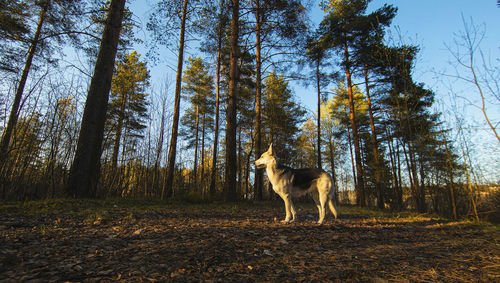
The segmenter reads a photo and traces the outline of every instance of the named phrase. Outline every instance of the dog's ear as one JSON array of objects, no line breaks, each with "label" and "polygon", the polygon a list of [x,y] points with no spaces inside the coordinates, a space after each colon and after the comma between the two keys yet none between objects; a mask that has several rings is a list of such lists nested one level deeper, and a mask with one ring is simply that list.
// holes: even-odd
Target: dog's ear
[{"label": "dog's ear", "polygon": [[273,155],[273,144],[271,143],[269,147],[268,152],[270,155]]}]

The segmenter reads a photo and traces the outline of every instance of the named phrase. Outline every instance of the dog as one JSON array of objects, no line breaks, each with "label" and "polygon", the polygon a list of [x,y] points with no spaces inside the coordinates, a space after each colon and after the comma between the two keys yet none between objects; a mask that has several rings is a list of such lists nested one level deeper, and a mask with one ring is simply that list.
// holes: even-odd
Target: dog
[{"label": "dog", "polygon": [[262,154],[260,158],[254,162],[257,168],[265,168],[268,178],[273,186],[273,190],[282,198],[285,204],[286,216],[282,223],[288,223],[293,222],[296,217],[296,212],[292,201],[292,197],[298,197],[306,194],[311,193],[318,209],[319,217],[318,224],[323,224],[325,217],[327,203],[330,210],[336,219],[338,215],[334,191],[332,188],[332,179],[328,173],[321,169],[306,168],[302,169],[296,169],[280,164],[277,160],[273,150],[273,146],[271,142],[268,150]]}]

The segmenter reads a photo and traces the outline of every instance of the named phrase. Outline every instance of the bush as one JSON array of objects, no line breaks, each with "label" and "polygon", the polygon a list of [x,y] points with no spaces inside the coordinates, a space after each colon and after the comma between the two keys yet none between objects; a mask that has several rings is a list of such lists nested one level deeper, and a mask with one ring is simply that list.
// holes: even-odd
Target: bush
[{"label": "bush", "polygon": [[481,217],[490,222],[498,224],[500,223],[500,189],[497,188],[492,190],[484,197],[482,201],[478,203],[478,212],[481,216]]}]

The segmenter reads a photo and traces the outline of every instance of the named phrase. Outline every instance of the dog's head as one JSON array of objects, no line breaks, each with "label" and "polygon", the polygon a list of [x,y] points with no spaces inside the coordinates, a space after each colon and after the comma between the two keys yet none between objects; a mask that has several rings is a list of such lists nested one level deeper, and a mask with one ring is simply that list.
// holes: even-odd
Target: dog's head
[{"label": "dog's head", "polygon": [[259,159],[255,161],[255,166],[258,168],[263,168],[267,167],[267,165],[276,160],[273,152],[272,143],[271,143],[268,150],[267,151],[263,153]]}]

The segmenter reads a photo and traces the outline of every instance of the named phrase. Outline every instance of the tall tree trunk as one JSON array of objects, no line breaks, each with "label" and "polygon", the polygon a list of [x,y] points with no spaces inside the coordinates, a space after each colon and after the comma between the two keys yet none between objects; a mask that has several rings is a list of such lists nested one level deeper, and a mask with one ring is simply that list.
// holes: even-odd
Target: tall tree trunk
[{"label": "tall tree trunk", "polygon": [[462,129],[462,127],[459,122],[457,117],[455,116],[456,119],[459,132],[459,136],[462,138],[463,142],[460,143],[460,145],[462,153],[464,165],[464,170],[466,174],[467,186],[469,188],[470,194],[470,198],[472,206],[472,209],[476,222],[479,222],[479,218],[478,216],[475,198],[475,196],[472,185],[469,168],[468,163],[470,164],[471,163],[467,161],[466,148],[465,150],[466,145],[465,138]]},{"label": "tall tree trunk", "polygon": [[413,178],[413,183],[415,188],[415,192],[417,203],[417,208],[420,213],[424,213],[425,211],[425,195],[423,192],[424,188],[423,187],[421,188],[419,183],[416,164],[414,147],[413,147],[411,142],[408,142],[408,151],[410,166]]},{"label": "tall tree trunk", "polygon": [[[262,23],[261,19],[260,0],[255,0],[255,10],[256,28],[255,32],[256,34],[256,103],[255,138],[255,160],[259,159],[262,152],[262,146],[261,123],[261,102],[262,84],[261,71],[262,67],[261,56],[261,40],[260,36]],[[255,192],[255,196],[257,200],[263,200],[263,170],[259,169],[255,166],[255,183],[254,188]]]},{"label": "tall tree trunk", "polygon": [[147,199],[148,192],[148,188],[150,188],[152,183],[149,183],[150,178],[143,178],[142,176],[150,175],[148,173],[150,166],[150,159],[151,153],[150,155],[151,149],[151,127],[148,127],[148,135],[147,152],[146,157],[147,155],[147,166],[142,166],[141,175],[141,180],[146,180],[143,182],[144,188],[144,193],[143,197]]},{"label": "tall tree trunk", "polygon": [[[59,132],[59,128],[60,124],[58,122],[56,126],[56,118],[58,110],[60,105],[59,101],[56,100],[56,105],[51,120],[50,127],[48,130],[52,138],[50,142],[50,149],[47,160],[47,168],[45,172],[45,176],[48,177],[47,183],[48,187],[46,188],[51,189],[51,197],[54,198],[56,189],[55,182],[56,184],[55,175],[55,165],[57,162],[57,154],[59,151],[60,136]],[[48,192],[46,197],[49,197]]]},{"label": "tall tree trunk", "polygon": [[27,57],[21,77],[16,92],[6,128],[5,127],[4,133],[0,142],[0,166],[3,166],[3,164],[6,160],[9,149],[9,146],[13,131],[17,123],[19,114],[19,110],[22,97],[29,73],[39,40],[42,28],[46,18],[46,13],[48,8],[50,4],[46,3],[42,8],[39,15],[39,19],[35,33],[31,42]]},{"label": "tall tree trunk", "polygon": [[224,195],[224,201],[235,201],[237,197],[236,192],[236,172],[237,168],[236,159],[236,140],[237,122],[236,118],[237,114],[238,70],[238,60],[239,56],[238,52],[239,26],[239,0],[232,0],[233,5],[232,9],[231,30],[231,34],[230,67],[229,91],[227,101],[226,128],[226,157],[225,172]]},{"label": "tall tree trunk", "polygon": [[363,175],[363,170],[361,160],[361,153],[357,127],[355,117],[355,111],[354,96],[352,88],[352,82],[351,77],[349,55],[347,40],[344,44],[344,50],[345,68],[347,80],[348,92],[349,96],[350,116],[351,126],[354,145],[355,152],[356,170],[357,175],[356,190],[357,204],[361,206],[367,206],[364,185]]},{"label": "tall tree trunk", "polygon": [[[405,159],[408,172],[408,175],[410,183],[410,187],[412,192],[412,196],[415,202],[416,208],[418,212],[420,209],[418,190],[417,188],[418,184],[415,184],[415,179],[414,175],[415,173],[411,157],[411,149],[409,143],[404,144],[406,143],[402,143],[403,152]],[[408,150],[407,151],[406,146],[408,146]]]},{"label": "tall tree trunk", "polygon": [[396,154],[394,150],[393,149],[393,139],[389,134],[387,129],[387,137],[388,141],[387,142],[389,150],[389,154],[390,158],[392,174],[393,178],[393,189],[392,193],[391,193],[394,199],[392,201],[391,205],[391,209],[395,209],[400,210],[402,207],[402,198],[400,198],[399,191],[400,189],[398,181],[397,167],[396,160]]},{"label": "tall tree trunk", "polygon": [[242,164],[243,164],[241,140],[241,131],[240,131],[238,132],[237,133],[237,167],[238,165],[237,172],[237,195],[242,195],[243,189],[242,191],[243,181],[243,168]]},{"label": "tall tree trunk", "polygon": [[320,69],[319,71],[320,64],[320,60],[319,58],[316,62],[316,72],[317,94],[317,114],[318,112],[317,121],[317,167],[321,169],[322,168],[321,153],[321,98],[320,77]]},{"label": "tall tree trunk", "polygon": [[249,182],[250,162],[251,164],[250,159],[253,153],[253,150],[254,140],[252,137],[252,143],[250,148],[250,152],[248,154],[246,158],[246,163],[245,182],[245,199],[247,199],[249,194],[250,189]]},{"label": "tall tree trunk", "polygon": [[195,142],[195,147],[194,151],[195,151],[194,155],[193,174],[193,180],[195,188],[195,190],[196,192],[198,188],[197,184],[198,184],[197,176],[197,172],[198,152],[198,146],[199,126],[199,107],[197,104],[196,109],[196,116]]},{"label": "tall tree trunk", "polygon": [[443,134],[443,139],[449,167],[450,182],[449,187],[450,192],[449,199],[450,205],[452,209],[452,211],[453,219],[456,220],[457,218],[456,206],[454,190],[454,182],[453,165],[451,155],[449,151],[448,144],[446,137],[445,138]]},{"label": "tall tree trunk", "polygon": [[401,163],[400,147],[399,142],[400,141],[396,140],[396,148],[397,168],[397,177],[399,186],[398,187],[398,201],[400,201],[401,207],[402,209],[403,207],[403,195],[402,182]]},{"label": "tall tree trunk", "polygon": [[383,188],[381,182],[381,167],[379,159],[378,145],[376,137],[373,112],[372,110],[370,94],[370,90],[368,78],[368,68],[365,64],[364,70],[365,84],[367,99],[369,113],[369,117],[371,130],[371,137],[372,149],[374,157],[376,173],[375,179],[375,183],[377,195],[377,204],[378,208],[384,208],[384,199]]},{"label": "tall tree trunk", "polygon": [[352,141],[351,137],[350,130],[351,129],[347,128],[348,133],[348,141],[350,153],[353,176],[353,179],[355,188],[357,188],[357,180],[356,175],[357,177],[356,170],[355,161],[352,146]]},{"label": "tall tree trunk", "polygon": [[221,60],[222,40],[222,24],[219,25],[218,46],[217,52],[216,75],[216,90],[215,113],[215,118],[214,141],[213,152],[211,173],[210,186],[209,190],[211,198],[215,198],[216,192],[216,187],[215,189],[216,182],[217,160],[218,150],[219,128],[219,108],[220,86]]},{"label": "tall tree trunk", "polygon": [[423,212],[427,212],[426,196],[425,193],[426,190],[424,174],[424,166],[421,156],[418,161],[419,161],[420,167],[419,165],[420,180],[419,193],[420,207],[420,211]]},{"label": "tall tree trunk", "polygon": [[117,167],[118,156],[119,152],[121,135],[122,135],[122,131],[124,118],[125,109],[127,97],[125,93],[123,98],[122,96],[122,105],[120,106],[120,110],[116,131],[115,139],[113,149],[111,162],[114,169]]},{"label": "tall tree trunk", "polygon": [[206,120],[205,113],[203,113],[202,131],[201,148],[201,167],[200,178],[201,192],[203,196],[205,188],[204,176],[205,172],[204,173],[205,163],[205,154],[204,150],[205,140],[205,136]]},{"label": "tall tree trunk", "polygon": [[160,161],[162,154],[162,150],[164,135],[165,121],[166,101],[166,97],[162,102],[162,112],[160,125],[160,129],[158,142],[157,146],[155,162],[153,176],[153,184],[154,190],[152,194],[157,192],[159,177],[160,173],[158,169],[160,165]]},{"label": "tall tree trunk", "polygon": [[67,193],[73,197],[95,197],[96,193],[100,167],[100,160],[106,114],[115,60],[126,0],[112,0],[110,6],[95,67],[94,74],[91,80],[83,115],[76,153],[72,164],[66,189]]},{"label": "tall tree trunk", "polygon": [[177,144],[178,130],[180,111],[181,88],[182,78],[184,51],[185,26],[186,22],[187,8],[188,0],[184,0],[183,5],[181,23],[178,58],[177,70],[176,77],[175,100],[174,105],[174,111],[172,125],[172,130],[170,143],[169,150],[167,167],[166,182],[164,187],[162,191],[161,198],[163,199],[171,197],[173,194],[173,183],[175,167],[176,151]]},{"label": "tall tree trunk", "polygon": [[463,149],[463,145],[461,145],[463,158],[464,160],[464,170],[466,174],[467,185],[469,189],[470,193],[470,198],[472,206],[472,210],[476,221],[478,224],[479,220],[476,204],[475,198],[472,186],[468,164],[464,148]]},{"label": "tall tree trunk", "polygon": [[338,186],[335,166],[335,164],[334,145],[331,136],[329,141],[330,157],[330,161],[331,165],[332,177],[334,185],[335,195],[336,200],[338,200]]},{"label": "tall tree trunk", "polygon": [[[405,118],[406,126],[408,137],[406,143],[408,147],[409,165],[409,169],[411,173],[410,177],[413,177],[413,183],[416,201],[417,203],[417,210],[422,213],[425,212],[425,193],[423,192],[424,188],[420,188],[420,184],[419,184],[416,166],[415,153],[415,147],[412,142],[413,138],[412,128],[410,118],[410,111],[408,105],[408,101],[405,96],[405,103],[404,108],[406,113]],[[404,130],[402,118],[400,121],[401,128]]]}]

